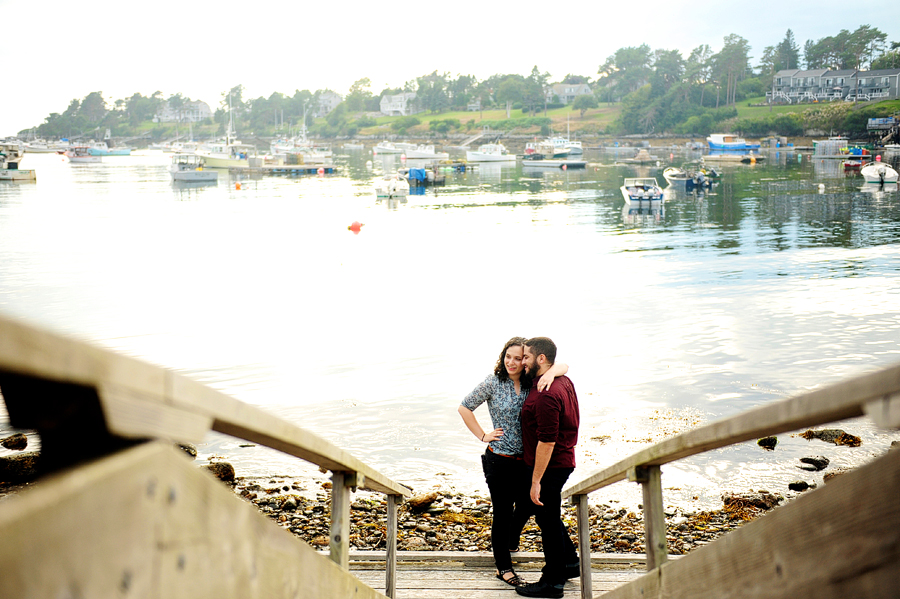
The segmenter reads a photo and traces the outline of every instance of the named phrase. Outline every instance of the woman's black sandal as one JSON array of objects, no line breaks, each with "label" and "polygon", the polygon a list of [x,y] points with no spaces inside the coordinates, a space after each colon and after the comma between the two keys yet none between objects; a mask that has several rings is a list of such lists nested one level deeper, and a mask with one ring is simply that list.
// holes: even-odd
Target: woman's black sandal
[{"label": "woman's black sandal", "polygon": [[[503,582],[511,586],[516,587],[524,586],[525,582],[515,573],[513,569],[507,569],[499,572],[495,577]],[[512,573],[512,576],[509,578],[504,578],[504,575],[508,573]]]}]

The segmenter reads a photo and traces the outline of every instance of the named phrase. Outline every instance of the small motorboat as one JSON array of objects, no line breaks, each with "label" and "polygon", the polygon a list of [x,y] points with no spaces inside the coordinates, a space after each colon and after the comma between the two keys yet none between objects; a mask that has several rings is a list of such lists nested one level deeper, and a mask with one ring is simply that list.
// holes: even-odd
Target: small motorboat
[{"label": "small motorboat", "polygon": [[375,182],[374,187],[377,198],[382,198],[405,197],[409,195],[410,187],[408,181],[403,178],[397,173],[392,175],[386,175],[381,179]]},{"label": "small motorboat", "polygon": [[467,162],[503,162],[516,161],[516,155],[509,153],[504,145],[500,143],[480,145],[478,151],[467,151]]},{"label": "small motorboat", "polygon": [[97,163],[102,162],[101,156],[92,154],[89,146],[72,146],[63,153],[71,163]]},{"label": "small motorboat", "polygon": [[216,182],[218,177],[218,171],[211,169],[204,169],[205,162],[202,157],[194,154],[175,154],[173,156],[169,171],[173,181],[194,182]]},{"label": "small motorboat", "polygon": [[627,204],[628,203],[660,201],[663,199],[663,191],[659,186],[655,178],[649,177],[643,178],[624,178],[624,184],[619,188]]},{"label": "small motorboat", "polygon": [[842,164],[844,171],[859,172],[861,168],[867,164],[867,162],[863,160],[845,160]]},{"label": "small motorboat", "polygon": [[663,170],[663,176],[670,185],[683,185],[686,191],[692,191],[696,189],[707,189],[712,187],[712,180],[701,171],[688,171],[684,169],[676,167],[669,167]]},{"label": "small motorboat", "polygon": [[880,161],[880,157],[876,157],[876,161],[864,166],[860,171],[863,176],[866,183],[898,183],[898,172],[891,166]]}]

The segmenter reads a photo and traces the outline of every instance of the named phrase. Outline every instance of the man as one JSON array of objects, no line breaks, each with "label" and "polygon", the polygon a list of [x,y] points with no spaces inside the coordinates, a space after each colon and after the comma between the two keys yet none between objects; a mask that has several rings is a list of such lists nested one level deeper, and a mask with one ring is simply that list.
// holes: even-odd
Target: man
[{"label": "man", "polygon": [[[565,581],[580,574],[578,553],[561,519],[561,490],[575,466],[574,450],[577,440],[580,417],[577,396],[571,380],[565,376],[560,376],[542,393],[534,384],[522,407],[521,422],[525,464],[533,468],[530,496],[535,506],[535,519],[541,531],[545,563],[540,581],[516,588],[518,594],[529,597],[562,598]],[[557,349],[553,341],[545,337],[537,337],[527,341],[524,346],[523,367],[535,381],[555,363]]]}]

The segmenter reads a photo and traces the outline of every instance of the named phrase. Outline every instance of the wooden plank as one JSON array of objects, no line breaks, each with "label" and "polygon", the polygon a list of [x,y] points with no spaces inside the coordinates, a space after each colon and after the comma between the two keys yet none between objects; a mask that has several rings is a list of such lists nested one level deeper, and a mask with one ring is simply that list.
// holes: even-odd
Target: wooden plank
[{"label": "wooden plank", "polygon": [[878,426],[884,428],[900,428],[900,393],[896,393],[868,403],[864,407],[865,412],[873,421]]},{"label": "wooden plank", "polygon": [[668,562],[641,579],[620,587],[604,597],[611,599],[715,597],[725,599],[793,598],[812,594],[818,599],[844,599],[848,597],[897,598],[900,572],[900,452],[893,451],[814,490],[676,561]]},{"label": "wooden plank", "polygon": [[375,599],[381,595],[269,520],[216,479],[194,465],[166,441],[143,444],[53,476],[0,503],[0,597],[103,597],[174,598],[215,597],[224,599],[319,598],[349,597]]},{"label": "wooden plank", "polygon": [[[412,563],[418,564],[439,563],[445,562],[462,564],[468,567],[495,567],[492,552],[416,551],[397,551],[398,564],[407,568]],[[591,567],[602,567],[607,565],[624,566],[643,566],[646,562],[646,554],[591,553]],[[350,552],[350,561],[355,562],[384,562],[386,553],[382,551],[354,550]],[[538,563],[543,565],[544,557],[542,552],[518,552],[512,555],[514,563],[524,564],[529,563]],[[681,556],[669,556],[676,559]]]},{"label": "wooden plank", "polygon": [[[398,564],[408,568],[412,564],[424,564],[433,563],[440,564],[445,562],[463,564],[469,567],[495,567],[492,553],[475,551],[469,552],[447,551],[397,551]],[[593,567],[614,566],[629,566],[642,567],[646,562],[646,554],[616,553],[591,553],[591,562]],[[351,550],[350,555],[351,562],[385,562],[386,551]],[[543,565],[544,557],[542,552],[518,552],[511,555],[514,563],[538,563]],[[675,559],[680,556],[671,556]]]},{"label": "wooden plank", "polygon": [[592,596],[592,578],[590,554],[591,545],[590,530],[590,512],[587,495],[579,495],[574,498],[576,501],[576,510],[580,573],[581,595],[582,599],[590,599]]},{"label": "wooden plank", "polygon": [[660,466],[649,466],[643,468],[646,472],[646,479],[641,482],[644,508],[644,523],[646,543],[647,565],[647,570],[651,570],[662,565],[667,559],[667,553],[666,527],[661,480]]},{"label": "wooden plank", "polygon": [[769,404],[686,432],[651,446],[564,489],[563,498],[591,492],[624,479],[628,470],[637,466],[661,465],[710,450],[749,440],[864,415],[863,406],[873,400],[900,393],[900,363],[887,368],[841,382],[779,402]]},{"label": "wooden plank", "polygon": [[341,472],[333,472],[332,477],[331,502],[331,520],[329,544],[331,560],[344,570],[348,570],[349,558],[350,504],[350,491],[348,487],[347,473]]},{"label": "wooden plank", "polygon": [[385,579],[385,594],[392,599],[396,598],[397,546],[398,525],[397,516],[397,512],[398,504],[403,498],[397,495],[389,494],[387,498],[386,523]]},{"label": "wooden plank", "polygon": [[276,449],[334,471],[355,472],[365,477],[365,489],[407,496],[412,495],[409,488],[390,479],[345,451],[312,433],[197,382],[162,368],[79,341],[53,334],[0,315],[0,371],[65,383],[72,383],[97,389],[110,433],[129,439],[166,438],[177,441],[198,443],[203,438],[200,428],[210,425],[214,430]]}]

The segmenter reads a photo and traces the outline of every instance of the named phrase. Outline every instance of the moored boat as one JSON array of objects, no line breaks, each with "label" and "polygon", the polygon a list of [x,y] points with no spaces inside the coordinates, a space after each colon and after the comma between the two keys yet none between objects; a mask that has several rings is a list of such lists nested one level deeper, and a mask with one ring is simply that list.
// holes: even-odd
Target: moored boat
[{"label": "moored boat", "polygon": [[382,141],[373,147],[373,154],[402,154],[403,150],[397,147],[393,143],[386,141]]},{"label": "moored boat", "polygon": [[176,154],[172,156],[172,160],[169,171],[173,181],[196,182],[215,182],[218,178],[218,172],[210,169],[204,169],[204,162],[203,158],[194,154]]},{"label": "moored boat", "polygon": [[712,181],[703,171],[688,171],[684,169],[676,167],[667,167],[663,172],[663,176],[670,185],[683,185],[686,191],[692,191],[696,189],[704,189],[712,187]]},{"label": "moored boat", "polygon": [[860,171],[866,183],[898,183],[898,172],[892,166],[882,162],[876,156],[876,161],[865,166]]},{"label": "moored boat", "polygon": [[377,198],[406,197],[409,193],[410,187],[408,181],[397,174],[386,175],[375,182],[373,186]]},{"label": "moored boat", "polygon": [[36,175],[34,170],[19,169],[19,165],[24,157],[25,152],[18,142],[0,142],[0,181],[36,181]]},{"label": "moored boat", "polygon": [[503,144],[497,143],[492,144],[482,144],[477,151],[467,151],[467,161],[472,162],[507,162],[516,160],[515,154],[509,154],[507,150]]},{"label": "moored boat", "polygon": [[449,154],[446,152],[436,152],[434,145],[426,145],[420,144],[414,149],[406,150],[405,153],[406,157],[410,159],[423,159],[444,160],[449,159]]},{"label": "moored boat", "polygon": [[102,162],[102,157],[98,155],[93,155],[88,146],[71,146],[66,150],[64,154],[70,163],[98,163]]},{"label": "moored boat", "polygon": [[643,177],[641,178],[625,178],[620,190],[626,203],[654,201],[661,201],[663,198],[663,191],[659,186],[655,178],[649,177]]},{"label": "moored boat", "polygon": [[732,134],[710,134],[707,140],[710,149],[715,150],[741,150],[760,149],[760,144],[749,143],[744,139]]}]

